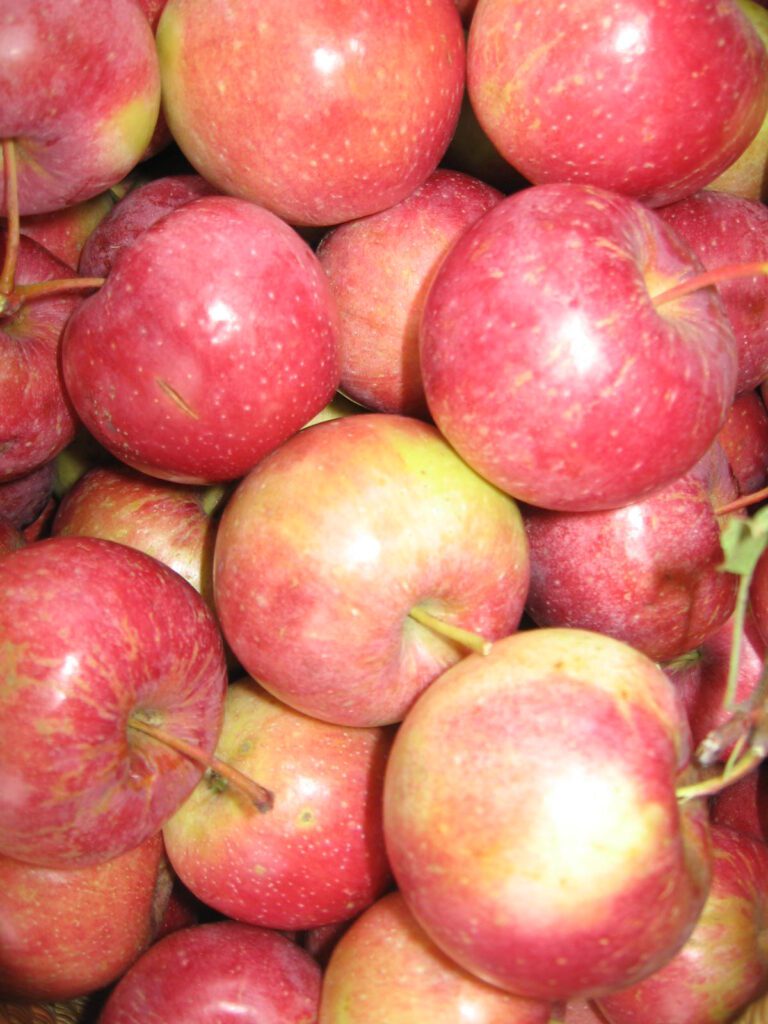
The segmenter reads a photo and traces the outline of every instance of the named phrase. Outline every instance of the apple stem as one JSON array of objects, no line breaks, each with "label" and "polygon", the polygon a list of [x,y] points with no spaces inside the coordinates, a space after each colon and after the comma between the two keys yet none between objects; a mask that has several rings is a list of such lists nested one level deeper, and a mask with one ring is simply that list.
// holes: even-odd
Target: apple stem
[{"label": "apple stem", "polygon": [[731,513],[757,504],[768,497],[768,487],[764,488],[746,495],[742,495],[725,505],[715,509],[715,515],[719,516]]},{"label": "apple stem", "polygon": [[679,787],[675,790],[677,798],[680,803],[693,799],[715,795],[740,779],[745,777],[759,765],[765,756],[763,750],[750,748],[745,755],[725,768],[722,774],[711,777],[698,782]]},{"label": "apple stem", "polygon": [[23,301],[63,291],[95,289],[100,287],[106,279],[102,277],[93,277],[91,278],[78,278],[56,279],[34,283],[17,285],[10,297]]},{"label": "apple stem", "polygon": [[705,271],[688,278],[652,297],[653,304],[657,307],[663,304],[683,297],[697,290],[729,280],[757,276],[768,275],[768,262],[754,262],[741,264],[731,264]]},{"label": "apple stem", "polygon": [[18,195],[18,177],[15,140],[11,139],[2,139],[2,149],[5,177],[5,185],[7,228],[6,247],[3,265],[0,274],[0,295],[9,295],[14,287],[16,267],[20,242],[20,221]]},{"label": "apple stem", "polygon": [[133,715],[128,721],[127,726],[147,735],[216,774],[249,799],[260,812],[268,811],[273,807],[274,798],[272,793],[232,766],[212,755],[208,755],[196,746],[153,725]]},{"label": "apple stem", "polygon": [[206,515],[211,516],[215,515],[221,508],[231,490],[231,486],[227,484],[217,484],[209,486],[204,490],[200,500],[200,504],[203,511]]},{"label": "apple stem", "polygon": [[456,642],[480,654],[487,655],[492,647],[492,643],[483,637],[463,628],[446,622],[434,616],[420,606],[414,606],[409,613],[411,618],[438,634]]}]

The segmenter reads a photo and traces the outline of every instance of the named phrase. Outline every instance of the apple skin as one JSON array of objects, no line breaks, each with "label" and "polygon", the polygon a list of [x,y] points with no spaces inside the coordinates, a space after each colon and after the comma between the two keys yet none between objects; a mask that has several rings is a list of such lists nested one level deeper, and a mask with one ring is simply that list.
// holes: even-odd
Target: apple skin
[{"label": "apple skin", "polygon": [[227,692],[223,726],[217,749],[218,756],[266,786],[274,795],[274,804],[268,815],[258,814],[232,791],[219,792],[204,780],[164,826],[163,833],[171,864],[183,883],[204,903],[229,918],[274,929],[304,930],[349,919],[373,903],[391,881],[381,822],[384,771],[391,743],[390,729],[359,729],[328,724],[290,709],[247,678],[231,684]]},{"label": "apple skin", "polygon": [[309,6],[301,0],[262,0],[256,7],[248,0],[210,0],[203,6],[190,0],[167,0],[157,30],[165,113],[175,139],[194,168],[221,191],[262,204],[292,224],[329,226],[383,210],[405,198],[435,170],[449,142],[457,122],[464,84],[465,50],[461,20],[453,0],[412,0],[407,7],[394,0],[363,6],[337,0]]},{"label": "apple skin", "polygon": [[192,790],[202,775],[202,768],[156,741],[126,726],[135,713],[211,754],[221,726],[227,677],[220,633],[202,597],[179,575],[147,555],[126,546],[94,538],[56,537],[35,542],[4,557],[0,577],[0,710],[0,852],[18,860],[49,867],[93,864],[114,857],[154,834]]},{"label": "apple skin", "polygon": [[763,762],[756,770],[729,785],[711,798],[710,818],[713,825],[720,825],[748,835],[762,842],[768,842],[768,766]]},{"label": "apple skin", "polygon": [[[68,318],[82,301],[82,295],[62,292],[30,301],[0,317],[0,390],[3,400],[0,416],[0,483],[29,474],[55,457],[75,436],[76,417],[65,391],[59,367],[60,338]],[[31,239],[21,236],[16,273],[16,284],[25,284],[72,277],[71,270]]]},{"label": "apple skin", "polygon": [[340,315],[341,391],[368,409],[428,418],[429,414],[423,390],[419,357],[419,325],[428,288],[440,261],[461,233],[500,199],[503,194],[472,177],[440,168],[405,199],[384,211],[340,225],[323,236],[316,253],[327,275]]},{"label": "apple skin", "polygon": [[739,577],[722,571],[723,551],[719,535],[725,518],[716,516],[715,509],[738,496],[724,451],[716,443],[688,473],[642,500],[612,510],[585,513],[552,511],[523,505],[522,509],[531,558],[531,578],[525,610],[539,626],[569,626],[600,631],[632,645],[656,661],[673,660],[693,650],[725,624],[735,607]]},{"label": "apple skin", "polygon": [[768,412],[758,389],[738,395],[718,435],[718,439],[725,451],[741,496],[751,494],[768,485]]},{"label": "apple skin", "polygon": [[[49,212],[95,197],[123,179],[139,161],[155,128],[160,106],[160,78],[157,54],[150,26],[135,0],[41,0],[29,5],[6,0],[3,7],[0,47],[5,56],[0,74],[0,137],[15,139],[17,146],[20,212],[24,215]],[[5,178],[0,174],[0,210],[6,211]]]},{"label": "apple skin", "polygon": [[321,971],[310,955],[280,933],[236,922],[224,921],[199,925],[178,931],[156,942],[123,977],[112,991],[98,1019],[98,1024],[163,1024],[170,1021],[182,1021],[186,1024],[299,1024],[315,1024],[320,995]]},{"label": "apple skin", "polygon": [[497,641],[488,656],[472,655],[445,672],[419,699],[397,731],[385,778],[384,821],[387,847],[395,879],[414,916],[441,949],[477,977],[522,996],[553,1001],[588,998],[637,981],[661,967],[685,943],[705,902],[711,871],[706,807],[701,800],[679,805],[674,790],[687,756],[685,727],[672,685],[659,667],[633,648],[603,635],[572,629],[531,629]]},{"label": "apple skin", "polygon": [[723,1024],[765,991],[768,981],[768,845],[729,829],[713,826],[711,830],[713,855],[713,875],[709,895],[692,934],[677,955],[658,971],[638,984],[601,998],[597,1003],[610,1024]]},{"label": "apple skin", "polygon": [[169,566],[191,584],[213,607],[212,570],[217,521],[213,516],[217,498],[223,500],[224,494],[217,488],[204,489],[161,481],[119,465],[115,467],[95,467],[82,476],[62,498],[52,523],[51,532],[53,536],[90,536],[118,542],[143,551]]},{"label": "apple skin", "polygon": [[219,195],[200,198],[173,210],[142,233],[118,258],[104,285],[70,317],[62,341],[63,374],[68,393],[86,428],[118,459],[147,474],[183,483],[211,483],[239,478],[329,402],[338,385],[337,312],[317,257],[295,231],[272,213],[248,201]]},{"label": "apple skin", "polygon": [[768,55],[753,26],[734,3],[725,5],[716,0],[679,0],[674,4],[649,4],[644,0],[578,0],[563,7],[532,8],[513,0],[482,0],[471,22],[467,56],[467,90],[480,123],[501,154],[529,180],[537,184],[566,181],[595,185],[634,197],[656,207],[690,195],[716,177],[738,157],[756,135],[768,107]]},{"label": "apple skin", "polygon": [[528,586],[528,549],[518,505],[474,473],[455,453],[432,425],[416,419],[377,412],[337,418],[303,430],[266,458],[239,483],[221,515],[214,555],[214,596],[223,632],[244,670],[285,703],[315,717],[339,724],[369,726],[399,722],[421,691],[447,667],[465,654],[467,650],[409,617],[415,605],[448,622],[491,640],[512,633],[519,623]]},{"label": "apple skin", "polygon": [[30,525],[44,512],[52,497],[56,473],[55,460],[51,460],[25,475],[0,484],[0,518],[7,520],[17,527],[22,529]]},{"label": "apple skin", "polygon": [[[657,210],[657,214],[687,242],[708,270],[735,263],[768,262],[768,209],[760,202],[721,192],[703,190],[687,198]],[[720,282],[716,287],[720,295],[739,347],[739,371],[737,377],[737,394],[754,389],[768,377],[768,276],[757,276]]]},{"label": "apple skin", "polygon": [[82,277],[107,277],[119,253],[133,242],[153,223],[172,210],[202,196],[216,194],[216,190],[197,174],[179,174],[162,176],[137,186],[116,205],[89,237],[80,256],[78,268]]},{"label": "apple skin", "polygon": [[8,554],[25,546],[26,541],[21,531],[6,519],[0,518],[0,556]]},{"label": "apple skin", "polygon": [[[43,214],[36,214],[21,218],[20,227],[21,233],[35,240],[65,264],[73,271],[77,271],[80,254],[89,236],[113,208],[117,200],[109,189],[89,199],[76,204]],[[103,276],[101,275],[82,275],[86,276]]]},{"label": "apple skin", "polygon": [[429,408],[440,431],[475,470],[523,502],[552,509],[590,512],[634,502],[684,474],[703,456],[716,437],[736,394],[737,347],[719,298],[709,288],[655,308],[651,297],[702,269],[694,254],[654,212],[627,198],[585,185],[536,185],[506,197],[466,230],[444,259],[427,296],[421,330],[422,375]]},{"label": "apple skin", "polygon": [[133,849],[98,865],[57,869],[43,868],[0,857],[0,998],[23,1000],[67,1000],[102,988],[118,979],[154,940],[171,893],[171,875],[165,859],[162,838],[158,832]]},{"label": "apple skin", "polygon": [[768,645],[768,549],[760,557],[755,567],[750,584],[749,599],[749,609],[757,631],[764,642]]},{"label": "apple skin", "polygon": [[441,166],[465,173],[489,184],[506,194],[516,191],[531,184],[501,156],[480,125],[465,90],[457,125],[449,145],[441,162]]},{"label": "apple skin", "polygon": [[381,898],[356,920],[337,943],[324,974],[318,1024],[422,1024],[452,1024],[464,1020],[477,1024],[549,1024],[552,1007],[549,1003],[521,998],[485,983],[463,970],[434,945],[415,921],[400,893],[392,892]]},{"label": "apple skin", "polygon": [[[766,114],[756,135],[739,157],[705,187],[756,200],[768,200],[768,114]],[[768,13],[765,9],[765,4],[746,0],[736,0],[737,5],[752,24],[764,46],[768,48]]]}]

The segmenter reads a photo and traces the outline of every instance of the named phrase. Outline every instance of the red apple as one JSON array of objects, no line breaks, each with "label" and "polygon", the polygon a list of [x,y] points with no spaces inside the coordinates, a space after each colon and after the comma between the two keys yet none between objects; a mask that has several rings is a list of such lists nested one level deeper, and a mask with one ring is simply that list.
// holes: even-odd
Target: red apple
[{"label": "red apple", "polygon": [[531,582],[525,609],[539,626],[569,626],[590,629],[624,640],[658,662],[678,658],[702,644],[724,624],[735,608],[738,577],[722,571],[723,551],[719,537],[724,517],[717,517],[715,510],[738,495],[724,451],[715,444],[691,471],[644,499],[613,510],[586,513],[553,511],[531,507],[522,508],[530,548]]},{"label": "red apple", "polygon": [[154,944],[123,977],[112,991],[98,1019],[98,1024],[147,1024],[151,1020],[189,1024],[293,1024],[315,1024],[320,994],[321,976],[320,968],[307,952],[279,933],[231,921],[222,921],[197,926],[177,931]]},{"label": "red apple", "polygon": [[0,518],[0,556],[5,555],[17,550],[25,545],[25,540],[23,534],[12,524],[5,519]]},{"label": "red apple", "polygon": [[339,0],[309,6],[302,0],[208,0],[204,6],[189,0],[168,0],[157,28],[165,112],[174,137],[193,166],[222,191],[258,202],[294,224],[328,226],[383,210],[405,198],[436,169],[456,126],[464,83],[464,35],[454,0],[412,0],[406,7],[397,0],[383,0],[362,6]]},{"label": "red apple", "polygon": [[126,195],[92,233],[85,244],[79,260],[79,273],[86,277],[105,277],[110,272],[119,253],[134,242],[150,225],[172,210],[202,196],[215,194],[216,190],[198,175],[192,174],[162,175],[138,186]]},{"label": "red apple", "polygon": [[[13,139],[17,148],[20,211],[23,215],[53,211],[100,194],[126,176],[140,160],[154,129],[160,107],[160,81],[157,54],[150,26],[135,0],[36,0],[35,4],[3,0],[0,21],[0,50],[4,55],[0,76],[0,138]],[[0,210],[7,210],[4,175],[0,175]]]},{"label": "red apple", "polygon": [[757,769],[725,787],[711,799],[711,810],[710,815],[712,823],[749,835],[762,842],[768,842],[768,766],[763,762]]},{"label": "red apple", "polygon": [[419,325],[428,288],[443,257],[463,231],[502,197],[499,192],[474,178],[447,170],[437,170],[409,196],[383,212],[342,224],[324,236],[316,252],[326,273],[340,313],[341,390],[366,408],[427,418],[428,414],[421,378],[418,341]]},{"label": "red apple", "polygon": [[737,396],[718,435],[718,439],[726,453],[741,496],[752,494],[768,485],[768,412],[758,390],[752,390]]},{"label": "red apple", "polygon": [[429,407],[438,427],[465,460],[493,483],[526,502],[548,508],[581,511],[604,509],[639,500],[692,468],[713,442],[734,399],[737,361],[736,343],[718,298],[709,288],[657,306],[653,297],[702,269],[696,257],[658,216],[632,200],[585,186],[563,184],[527,188],[502,200],[464,232],[443,261],[427,296],[421,335],[422,374]]},{"label": "red apple", "polygon": [[455,1024],[465,1021],[475,1024],[549,1024],[552,1008],[548,1003],[519,997],[487,984],[463,970],[436,947],[415,921],[400,893],[393,892],[380,899],[357,919],[336,945],[324,975],[318,1024],[409,1024]]},{"label": "red apple", "polygon": [[113,858],[156,832],[196,785],[203,771],[198,765],[130,725],[133,720],[158,726],[210,754],[215,746],[222,718],[226,671],[220,635],[202,598],[183,578],[151,557],[126,546],[93,538],[58,537],[36,542],[4,557],[0,577],[0,812],[0,853],[43,866],[86,865]]},{"label": "red apple", "polygon": [[270,696],[251,680],[243,679],[229,686],[217,756],[267,787],[274,795],[274,806],[268,815],[256,815],[241,797],[204,780],[163,827],[170,862],[183,882],[200,900],[226,917],[269,928],[302,930],[350,919],[371,904],[385,889],[390,880],[381,820],[384,771],[391,742],[390,730],[345,727],[328,724],[294,711]]},{"label": "red apple", "polygon": [[24,475],[0,484],[0,517],[7,520],[20,529],[29,526],[44,512],[52,497],[56,474],[56,460],[52,460]]},{"label": "red apple", "polygon": [[443,166],[465,173],[485,182],[507,194],[531,184],[522,175],[503,158],[481,127],[465,89],[457,125],[448,147],[441,162]]},{"label": "red apple", "polygon": [[70,398],[86,427],[113,455],[144,473],[179,482],[206,483],[239,478],[329,402],[338,385],[337,314],[324,274],[315,255],[295,231],[270,212],[245,200],[213,195],[180,206],[145,230],[119,257],[101,290],[85,300],[69,320],[62,342],[63,374]]},{"label": "red apple", "polygon": [[768,988],[768,847],[765,843],[722,827],[712,827],[713,875],[709,895],[695,928],[682,949],[662,968],[638,984],[603,997],[598,1003],[609,1024],[702,1024],[718,1024],[733,1020],[735,1014]]},{"label": "red apple", "polygon": [[[768,263],[768,209],[760,202],[722,192],[705,190],[657,210],[658,215],[686,241],[709,270],[733,264]],[[739,346],[739,371],[737,377],[737,392],[751,391],[768,377],[768,277],[757,275],[723,282],[716,285]]]},{"label": "red apple", "polygon": [[259,463],[239,484],[223,511],[214,552],[214,597],[225,636],[245,670],[282,701],[310,715],[339,724],[366,726],[399,722],[418,695],[436,676],[466,653],[466,646],[413,618],[423,613],[491,640],[512,633],[519,623],[528,584],[528,551],[517,504],[472,472],[431,425],[408,417],[371,413],[335,419],[304,429]]},{"label": "red apple", "polygon": [[555,1001],[588,998],[640,980],[665,964],[690,935],[706,898],[711,875],[706,810],[701,801],[677,802],[676,786],[687,752],[684,727],[672,684],[655,664],[626,644],[600,634],[570,629],[531,629],[497,641],[488,656],[472,655],[444,673],[418,700],[398,730],[388,764],[384,800],[385,837],[395,879],[412,912],[433,941],[467,970],[506,990],[532,998]]},{"label": "red apple", "polygon": [[53,255],[73,271],[77,270],[80,254],[89,236],[113,208],[117,199],[110,189],[87,200],[43,214],[35,214],[21,218],[20,227],[21,233],[35,240]]},{"label": "red apple", "polygon": [[479,121],[502,155],[535,184],[567,181],[595,185],[660,205],[680,199],[709,183],[741,154],[757,133],[768,106],[768,55],[753,26],[734,3],[723,4],[718,0],[676,0],[675,4],[649,3],[645,0],[586,0],[541,8],[510,0],[482,0],[470,26],[467,61],[467,88]]},{"label": "red apple", "polygon": [[67,1000],[102,988],[118,979],[154,940],[171,894],[171,875],[164,857],[162,837],[157,832],[138,846],[106,862],[95,865],[54,869],[25,864],[0,855],[0,997],[8,999],[39,1000]]}]

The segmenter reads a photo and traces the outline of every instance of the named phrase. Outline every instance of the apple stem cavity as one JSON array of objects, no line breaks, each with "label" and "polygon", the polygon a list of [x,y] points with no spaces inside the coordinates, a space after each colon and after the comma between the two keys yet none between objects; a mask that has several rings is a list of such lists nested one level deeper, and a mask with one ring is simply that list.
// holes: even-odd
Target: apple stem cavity
[{"label": "apple stem cavity", "polygon": [[492,642],[477,634],[458,626],[448,623],[426,611],[423,607],[416,605],[410,611],[409,616],[435,633],[460,644],[475,652],[485,655],[489,654],[492,647]]},{"label": "apple stem cavity", "polygon": [[241,793],[262,813],[269,811],[273,807],[274,797],[269,790],[255,782],[242,772],[213,755],[208,755],[197,747],[134,715],[128,719],[127,726],[145,734],[214,773],[218,778]]},{"label": "apple stem cavity", "polygon": [[730,264],[702,272],[684,280],[673,286],[653,296],[652,300],[655,307],[681,298],[696,291],[725,281],[749,277],[768,275],[768,262],[752,262],[740,264]]},{"label": "apple stem cavity", "polygon": [[13,291],[20,240],[20,219],[18,197],[18,176],[15,141],[11,139],[2,139],[2,151],[5,179],[7,228],[6,247],[2,269],[0,273],[0,296],[5,297]]}]

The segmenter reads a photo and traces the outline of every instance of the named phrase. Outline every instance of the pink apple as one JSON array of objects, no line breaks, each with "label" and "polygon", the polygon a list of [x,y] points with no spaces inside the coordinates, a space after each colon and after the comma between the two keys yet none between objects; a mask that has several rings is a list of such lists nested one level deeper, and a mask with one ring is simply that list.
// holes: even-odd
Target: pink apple
[{"label": "pink apple", "polygon": [[528,587],[528,553],[521,516],[515,502],[481,479],[458,457],[433,426],[409,417],[371,413],[339,418],[304,429],[259,463],[239,484],[222,513],[214,555],[214,597],[225,636],[245,670],[282,701],[310,715],[339,724],[366,726],[398,722],[429,682],[466,653],[466,646],[413,618],[423,613],[492,641],[516,630]]},{"label": "pink apple", "polygon": [[216,190],[197,174],[180,174],[176,175],[164,175],[139,185],[121,200],[89,237],[80,256],[79,273],[85,277],[105,277],[110,271],[119,253],[134,242],[150,225],[172,210],[202,196],[215,194]]},{"label": "pink apple", "polygon": [[579,511],[606,509],[641,499],[691,469],[713,442],[734,399],[737,362],[736,343],[717,296],[706,290],[656,306],[653,297],[702,269],[696,257],[660,218],[633,200],[586,186],[564,184],[526,188],[502,200],[464,232],[443,261],[427,296],[421,334],[422,375],[429,408],[440,431],[473,468],[514,497],[546,508]]},{"label": "pink apple", "polygon": [[640,980],[665,964],[690,935],[706,898],[711,875],[706,812],[700,801],[677,802],[676,786],[687,755],[684,726],[672,685],[658,666],[628,645],[603,635],[574,629],[530,629],[497,641],[488,656],[472,655],[445,672],[419,699],[397,731],[385,779],[384,822],[388,853],[397,884],[413,914],[434,942],[466,969],[503,989],[532,998],[554,1001],[588,998]]},{"label": "pink apple", "polygon": [[726,453],[741,496],[751,494],[768,485],[768,412],[758,390],[744,392],[737,396],[718,435],[718,439]]},{"label": "pink apple", "polygon": [[365,909],[384,891],[390,879],[382,828],[382,795],[384,772],[391,743],[390,730],[345,727],[328,724],[290,709],[272,697],[252,680],[242,679],[229,686],[217,756],[267,787],[274,796],[274,806],[268,814],[258,815],[237,795],[203,781],[164,826],[165,843],[173,868],[187,887],[204,903],[229,918],[271,928],[304,930],[349,919]]},{"label": "pink apple", "polygon": [[157,831],[195,786],[203,770],[195,763],[129,725],[132,719],[158,726],[210,754],[215,746],[221,723],[227,677],[220,635],[202,598],[183,578],[151,557],[126,546],[94,538],[58,537],[36,542],[4,557],[0,577],[0,830],[0,852],[16,859],[51,867],[97,863],[123,853]]},{"label": "pink apple", "polygon": [[[59,341],[66,322],[83,297],[77,294],[63,292],[29,301],[17,308],[10,307],[0,315],[0,391],[4,397],[0,409],[0,483],[31,473],[55,457],[74,437],[76,419],[63,385],[59,365]],[[32,240],[21,237],[15,284],[25,284],[72,277],[72,271]]]},{"label": "pink apple", "polygon": [[753,26],[734,3],[723,4],[716,0],[678,0],[673,4],[649,3],[645,0],[588,0],[541,8],[511,0],[483,0],[471,21],[467,60],[467,88],[479,121],[502,155],[529,180],[537,184],[566,181],[595,185],[662,206],[703,188],[739,156],[757,133],[768,106],[768,55]]},{"label": "pink apple", "polygon": [[712,827],[713,875],[708,897],[695,928],[682,949],[662,968],[638,984],[606,996],[597,1002],[609,1024],[715,1024],[733,1020],[735,1014],[768,988],[768,847],[765,843],[722,827]]},{"label": "pink apple", "polygon": [[145,1024],[152,1019],[165,1022],[182,1021],[186,1024],[232,1024],[315,1024],[320,994],[321,970],[309,954],[279,933],[231,921],[220,921],[180,930],[154,944],[123,977],[112,991],[98,1019],[98,1024]]},{"label": "pink apple", "polygon": [[441,169],[434,172],[427,181],[403,200],[384,211],[340,225],[324,236],[316,252],[327,275],[340,314],[341,390],[358,403],[373,410],[429,417],[421,379],[418,334],[425,297],[435,272],[446,252],[463,231],[501,198],[501,193],[480,181],[459,173]]},{"label": "pink apple", "polygon": [[153,942],[170,897],[171,875],[165,860],[162,838],[158,832],[134,848],[111,860],[95,865],[54,869],[35,866],[0,856],[0,997],[22,1000],[65,1000],[95,991],[117,980]]},{"label": "pink apple", "polygon": [[[760,202],[721,192],[705,190],[658,210],[658,215],[686,241],[708,269],[734,264],[768,262],[768,209]],[[739,346],[739,370],[737,378],[737,392],[751,391],[768,377],[768,277],[757,275],[719,283],[717,287]]]},{"label": "pink apple", "polygon": [[158,220],[122,252],[102,288],[87,299],[69,321],[62,342],[63,373],[69,396],[86,427],[113,455],[142,472],[183,483],[207,483],[239,478],[328,403],[338,385],[337,314],[324,274],[313,252],[291,227],[255,203],[224,196],[209,196],[187,203]]},{"label": "pink apple", "polygon": [[362,6],[338,0],[308,6],[303,0],[208,0],[204,6],[189,0],[167,0],[157,29],[165,112],[172,134],[193,166],[218,189],[266,206],[291,223],[328,226],[383,210],[405,198],[436,169],[456,126],[464,84],[464,36],[454,0],[413,0],[405,7],[396,0],[384,0]]},{"label": "pink apple", "polygon": [[548,1003],[519,997],[487,984],[462,969],[435,946],[414,919],[400,893],[392,892],[379,900],[356,920],[337,944],[325,971],[319,1015],[320,1024],[397,1024],[457,1024],[460,1020],[479,1024],[549,1024],[553,1007]]},{"label": "pink apple", "polygon": [[707,640],[726,622],[735,607],[738,577],[721,569],[724,556],[720,540],[723,517],[716,516],[715,509],[738,496],[724,451],[715,444],[691,471],[645,498],[616,509],[588,513],[551,511],[530,506],[522,508],[530,548],[531,582],[525,609],[539,626],[571,626],[602,632],[631,644],[658,662],[680,657]]},{"label": "pink apple", "polygon": [[[22,215],[52,211],[94,197],[120,181],[138,163],[154,129],[160,106],[160,81],[157,55],[150,26],[135,0],[39,0],[31,4],[2,0],[0,22],[0,48],[5,56],[0,73],[0,137],[15,140],[19,169],[19,204]],[[0,210],[7,210],[4,175],[0,175]]]}]

